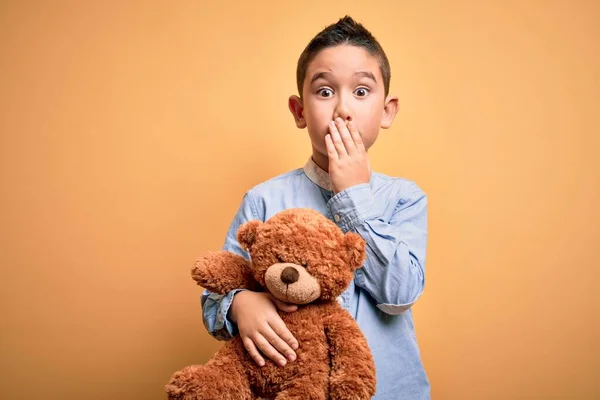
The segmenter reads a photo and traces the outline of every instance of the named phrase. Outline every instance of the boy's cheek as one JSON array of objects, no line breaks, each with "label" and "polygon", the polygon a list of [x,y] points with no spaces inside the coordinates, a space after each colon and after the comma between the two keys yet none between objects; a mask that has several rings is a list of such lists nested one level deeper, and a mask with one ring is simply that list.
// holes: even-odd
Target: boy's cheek
[{"label": "boy's cheek", "polygon": [[316,135],[311,133],[309,136],[311,142],[314,147],[321,152],[324,153],[327,151],[325,141],[325,135],[321,135],[321,134]]},{"label": "boy's cheek", "polygon": [[323,143],[326,135],[330,133],[328,123],[330,122],[320,122],[316,123],[312,121],[307,120],[307,128],[310,134],[311,138],[320,138]]}]

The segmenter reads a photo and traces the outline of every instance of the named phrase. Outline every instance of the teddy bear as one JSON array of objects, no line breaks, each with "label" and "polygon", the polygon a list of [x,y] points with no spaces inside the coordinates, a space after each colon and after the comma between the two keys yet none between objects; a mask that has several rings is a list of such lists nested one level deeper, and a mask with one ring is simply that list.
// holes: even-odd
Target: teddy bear
[{"label": "teddy bear", "polygon": [[281,318],[299,343],[296,360],[281,366],[265,357],[266,364],[261,367],[249,356],[239,335],[224,344],[206,364],[189,366],[175,373],[165,388],[170,400],[188,400],[210,399],[229,400],[252,400],[262,398],[278,400],[353,400],[370,399],[375,394],[376,382],[375,365],[367,342],[354,319],[336,300],[350,284],[357,269],[361,268],[366,256],[365,242],[360,235],[352,232],[345,233],[334,223],[316,210],[305,208],[294,208],[279,212],[265,221],[251,220],[240,226],[237,232],[237,240],[250,256],[250,260],[228,251],[208,252],[196,260],[192,270],[192,276],[199,286],[219,294],[225,294],[234,289],[244,288],[256,291],[267,291],[280,300],[298,305],[297,311],[290,313],[279,311]]}]

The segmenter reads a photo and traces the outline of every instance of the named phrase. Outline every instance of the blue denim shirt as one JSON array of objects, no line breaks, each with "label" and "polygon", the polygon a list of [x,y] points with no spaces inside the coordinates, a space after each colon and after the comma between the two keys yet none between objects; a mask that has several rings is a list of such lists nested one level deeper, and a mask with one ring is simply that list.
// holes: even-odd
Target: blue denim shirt
[{"label": "blue denim shirt", "polygon": [[[356,271],[354,280],[338,300],[353,316],[366,337],[376,364],[377,384],[375,400],[417,400],[430,398],[430,385],[422,363],[415,333],[411,307],[423,292],[425,280],[425,264],[427,233],[427,197],[414,182],[373,172],[369,184],[359,184],[334,195],[328,174],[309,159],[306,165],[257,185],[245,194],[242,203],[229,228],[223,249],[249,258],[247,252],[240,247],[236,239],[237,230],[241,224],[254,219],[265,221],[281,210],[296,207],[304,207],[316,209],[336,223],[345,232],[354,231],[366,240],[367,258],[362,268]],[[222,296],[205,290],[201,298],[204,324],[211,335],[220,340],[228,340],[237,334],[237,326],[226,317],[236,290]]]}]

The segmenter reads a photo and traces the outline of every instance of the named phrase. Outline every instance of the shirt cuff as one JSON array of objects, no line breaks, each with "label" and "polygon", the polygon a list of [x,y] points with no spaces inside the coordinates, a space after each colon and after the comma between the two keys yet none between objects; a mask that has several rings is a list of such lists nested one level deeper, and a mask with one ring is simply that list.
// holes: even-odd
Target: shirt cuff
[{"label": "shirt cuff", "polygon": [[380,213],[374,208],[375,202],[375,198],[373,194],[369,183],[364,183],[353,186],[342,191],[333,196],[327,204],[328,208],[332,215],[334,220],[343,231],[346,232],[353,230],[359,225],[363,223],[367,220],[377,218]]},{"label": "shirt cuff", "polygon": [[384,304],[386,303],[377,304],[377,307],[381,310],[387,314],[392,315],[400,315],[402,314],[411,308],[416,301],[416,298],[414,302],[406,304]]},{"label": "shirt cuff", "polygon": [[237,324],[230,319],[228,314],[235,295],[240,292],[247,289],[234,289],[225,296],[222,301],[220,307],[220,311],[217,316],[217,320],[215,326],[215,330],[219,331],[225,328],[230,336],[234,337],[238,332]]}]

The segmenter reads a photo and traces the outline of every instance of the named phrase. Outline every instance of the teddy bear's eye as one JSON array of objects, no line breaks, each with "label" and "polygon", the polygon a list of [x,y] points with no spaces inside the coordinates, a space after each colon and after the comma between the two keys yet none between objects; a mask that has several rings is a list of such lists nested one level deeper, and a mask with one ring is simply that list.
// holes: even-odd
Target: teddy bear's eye
[{"label": "teddy bear's eye", "polygon": [[308,263],[306,261],[302,261],[304,262],[301,262],[301,265],[305,268],[309,267],[308,266]]},{"label": "teddy bear's eye", "polygon": [[284,261],[283,258],[279,255],[277,253],[276,257],[279,263],[285,263],[285,259]]}]

